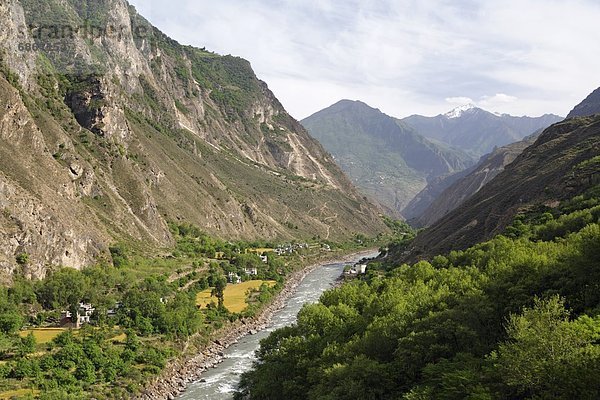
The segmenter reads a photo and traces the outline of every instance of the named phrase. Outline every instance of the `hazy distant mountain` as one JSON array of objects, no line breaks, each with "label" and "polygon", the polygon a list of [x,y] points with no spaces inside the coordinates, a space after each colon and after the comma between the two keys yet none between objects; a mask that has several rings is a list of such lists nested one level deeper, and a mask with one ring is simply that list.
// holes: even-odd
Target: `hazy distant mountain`
[{"label": "hazy distant mountain", "polygon": [[479,157],[490,152],[495,148],[519,141],[530,135],[537,130],[545,128],[563,119],[559,115],[547,114],[537,118],[527,117],[516,117],[505,114],[499,115],[484,110],[473,105],[466,105],[457,108],[445,114],[432,117],[427,117],[416,115],[405,118],[401,120],[413,127],[422,135],[428,138],[438,140]]},{"label": "hazy distant mountain", "polygon": [[435,201],[451,186],[471,173],[477,167],[478,163],[466,169],[449,175],[436,178],[429,181],[426,187],[413,198],[401,212],[401,214],[413,227],[420,227],[424,226],[419,219],[431,205]]},{"label": "hazy distant mountain", "polygon": [[428,180],[466,169],[474,163],[473,159],[465,153],[445,145],[435,144],[418,134],[416,130],[404,123],[358,101],[343,100],[305,119],[301,122],[315,138],[329,151],[355,184],[367,194],[376,199],[390,210],[397,213],[418,193],[426,186]]},{"label": "hazy distant mountain", "polygon": [[600,113],[600,87],[593,92],[570,112],[567,118],[571,118],[581,116],[588,116]]},{"label": "hazy distant mountain", "polygon": [[[501,172],[511,163],[528,147],[533,144],[541,132],[539,130],[536,134],[532,135],[521,141],[504,146],[483,157],[477,165],[464,171],[451,176],[440,182],[430,183],[407,207],[402,213],[413,225],[420,228],[430,226],[450,212],[455,209],[472,196]],[[427,195],[433,194],[438,194],[431,202]]]}]

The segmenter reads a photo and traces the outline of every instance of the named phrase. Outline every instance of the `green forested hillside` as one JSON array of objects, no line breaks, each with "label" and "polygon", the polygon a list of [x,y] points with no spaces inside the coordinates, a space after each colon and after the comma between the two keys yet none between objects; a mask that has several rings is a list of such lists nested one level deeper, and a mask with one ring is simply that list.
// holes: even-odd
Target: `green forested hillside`
[{"label": "green forested hillside", "polygon": [[[0,286],[0,399],[80,400],[85,399],[130,399],[147,389],[147,385],[180,361],[206,351],[206,346],[241,324],[250,324],[282,289],[292,273],[325,256],[331,257],[343,248],[365,248],[373,243],[363,237],[353,243],[336,244],[328,241],[329,251],[324,251],[316,241],[301,247],[289,245],[292,252],[279,256],[273,251],[277,244],[259,240],[253,242],[225,241],[210,236],[191,224],[169,224],[177,245],[161,256],[147,259],[137,250],[122,244],[110,247],[113,268],[108,262],[79,271],[69,268],[55,269],[45,279],[32,281],[17,276],[11,286]],[[240,290],[245,307],[235,311],[226,307],[227,290]],[[240,289],[243,285],[228,284],[231,274],[250,284],[246,289]],[[89,323],[83,323],[78,327],[71,324],[73,315],[89,317]],[[206,303],[200,300],[200,293],[207,290],[212,294]],[[19,255],[19,262],[26,263],[28,256],[24,253]],[[89,314],[82,309],[83,303],[93,307]],[[248,274],[246,269],[254,269],[257,275]],[[67,321],[66,310],[72,314]],[[261,284],[270,280],[274,285]],[[258,255],[266,255],[266,261]]]},{"label": "green forested hillside", "polygon": [[518,216],[502,235],[464,251],[457,251],[412,265],[371,264],[366,280],[352,282],[325,293],[319,303],[304,307],[295,326],[277,331],[262,343],[255,369],[244,375],[237,399],[596,399],[600,397],[600,219],[600,188],[597,186],[551,210],[542,208]]}]

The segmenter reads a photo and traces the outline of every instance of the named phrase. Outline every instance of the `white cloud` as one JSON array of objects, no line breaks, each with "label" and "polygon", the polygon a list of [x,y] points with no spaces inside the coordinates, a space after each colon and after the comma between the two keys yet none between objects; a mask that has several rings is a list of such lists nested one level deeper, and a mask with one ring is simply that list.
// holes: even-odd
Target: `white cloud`
[{"label": "white cloud", "polygon": [[447,111],[449,102],[457,93],[495,111],[535,115],[550,112],[565,114],[595,88],[600,86],[600,53],[594,51],[600,38],[596,25],[600,17],[600,3],[595,0],[508,0],[501,2],[482,0],[430,0],[423,2],[412,0],[349,0],[344,2],[329,0],[131,0],[150,21],[179,41],[223,53],[239,55],[250,60],[258,75],[268,82],[282,102],[295,117],[302,118],[344,97],[362,100],[389,113],[400,117],[414,113],[433,115]]},{"label": "white cloud", "polygon": [[508,95],[502,93],[498,93],[493,96],[482,96],[481,100],[480,100],[479,104],[494,104],[511,103],[517,101],[518,99],[517,97]]},{"label": "white cloud", "polygon": [[520,100],[516,97],[501,93],[499,93],[492,96],[482,96],[480,100],[477,103],[478,106],[482,108],[490,111],[499,112],[506,112],[511,109],[512,105]]},{"label": "white cloud", "polygon": [[474,103],[473,99],[472,99],[468,97],[449,97],[445,99],[446,102],[453,105],[462,105]]}]

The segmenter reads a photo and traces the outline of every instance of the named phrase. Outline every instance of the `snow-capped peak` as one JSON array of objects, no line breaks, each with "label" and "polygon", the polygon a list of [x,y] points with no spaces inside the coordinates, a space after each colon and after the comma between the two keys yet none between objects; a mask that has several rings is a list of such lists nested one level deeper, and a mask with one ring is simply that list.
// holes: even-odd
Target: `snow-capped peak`
[{"label": "snow-capped peak", "polygon": [[463,113],[469,110],[476,108],[477,107],[473,104],[471,103],[460,106],[443,115],[446,117],[450,119],[462,117]]}]

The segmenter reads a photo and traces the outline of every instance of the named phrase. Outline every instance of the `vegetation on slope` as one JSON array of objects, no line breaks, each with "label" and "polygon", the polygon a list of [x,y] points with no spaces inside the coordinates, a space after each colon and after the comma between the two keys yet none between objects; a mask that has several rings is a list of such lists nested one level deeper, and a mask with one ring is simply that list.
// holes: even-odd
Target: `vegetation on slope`
[{"label": "vegetation on slope", "polygon": [[597,185],[585,194],[563,202],[558,209],[540,208],[520,215],[503,235],[463,251],[457,251],[409,266],[383,263],[370,264],[367,279],[349,283],[325,293],[318,304],[307,305],[301,311],[296,325],[276,331],[262,343],[254,370],[244,375],[237,399],[569,399],[595,399],[600,396],[600,265],[600,189]]},{"label": "vegetation on slope", "polygon": [[[562,201],[578,195],[594,184],[600,184],[600,170],[586,163],[600,154],[600,149],[597,144],[600,133],[600,115],[565,120],[545,130],[533,144],[527,148],[497,176],[467,200],[419,235],[412,244],[408,258],[415,260],[445,253],[453,249],[465,249],[484,240],[490,239],[504,230],[518,214],[535,208],[542,204],[550,208]],[[397,254],[396,257],[405,259],[408,257]]]},{"label": "vegetation on slope", "polygon": [[[123,244],[111,246],[112,265],[100,265],[79,271],[68,268],[57,269],[42,280],[32,281],[17,277],[11,287],[0,287],[0,399],[5,394],[22,398],[59,399],[105,399],[128,398],[140,391],[144,384],[161,372],[171,359],[200,352],[220,329],[237,320],[255,316],[282,287],[288,274],[309,262],[325,255],[339,254],[337,250],[371,247],[375,242],[361,236],[345,244],[317,242],[283,245],[286,254],[279,256],[273,252],[276,244],[263,241],[247,242],[226,242],[208,235],[192,225],[171,223],[169,228],[176,239],[176,246],[157,258],[149,259]],[[95,308],[90,323],[75,329],[57,326],[67,310],[76,316],[82,302]],[[228,284],[227,279],[230,273],[241,278],[242,285]],[[199,307],[198,300],[207,289],[211,297]],[[229,307],[230,293],[236,296],[236,309]],[[254,268],[258,274],[250,275],[246,270]],[[23,254],[20,262],[27,263],[27,255]],[[267,257],[266,262],[258,256],[264,253]],[[262,285],[255,285],[260,281],[267,281]]]},{"label": "vegetation on slope", "polygon": [[459,150],[453,149],[446,145],[431,142],[406,124],[360,102],[343,100],[303,120],[302,123],[314,137],[318,139],[328,151],[332,153],[336,160],[353,181],[365,193],[385,206],[391,215],[397,215],[416,194],[426,186],[428,180],[467,168],[475,161]]}]

